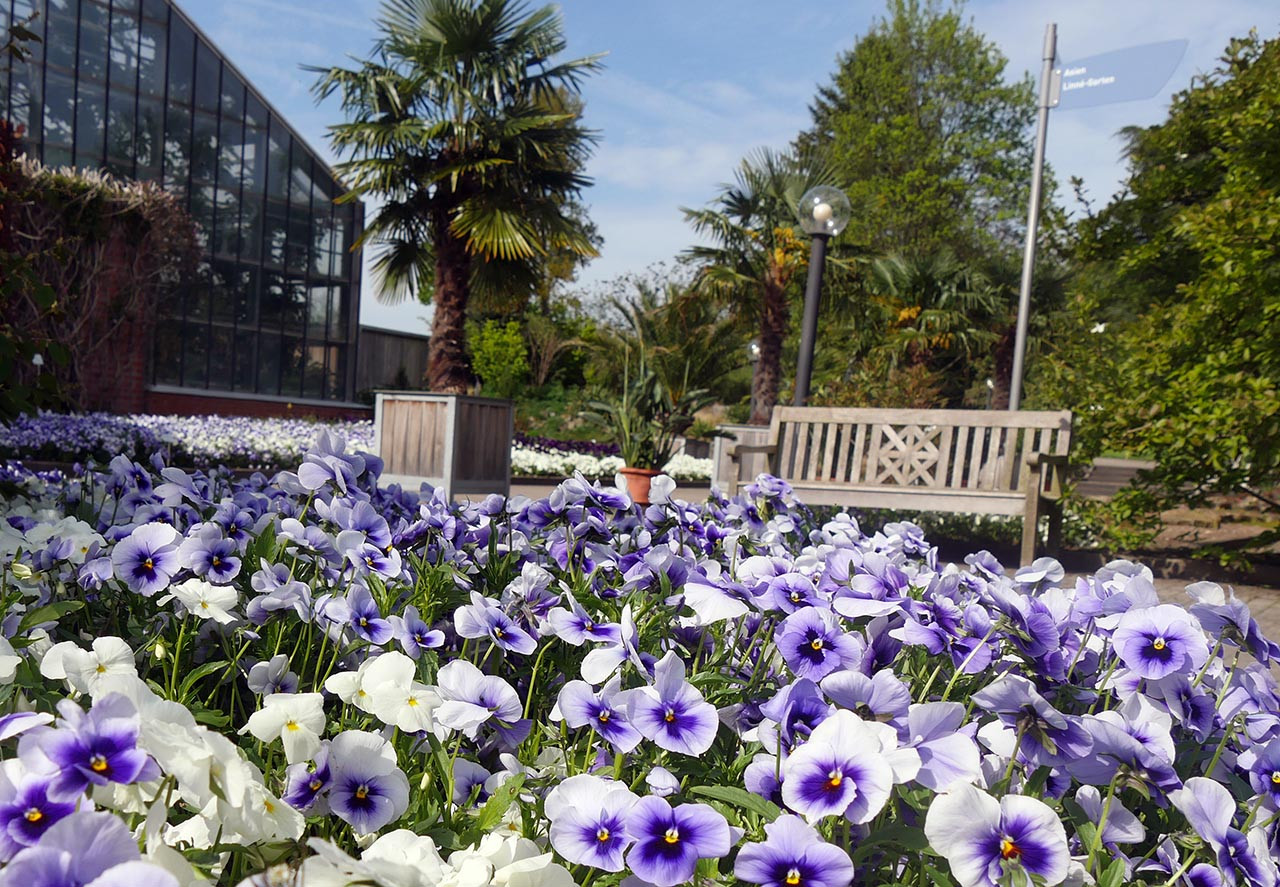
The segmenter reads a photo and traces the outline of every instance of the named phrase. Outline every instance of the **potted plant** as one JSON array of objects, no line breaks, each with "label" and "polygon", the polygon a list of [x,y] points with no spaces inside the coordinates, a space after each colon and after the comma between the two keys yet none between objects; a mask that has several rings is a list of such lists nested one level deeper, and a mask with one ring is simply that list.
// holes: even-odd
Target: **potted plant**
[{"label": "potted plant", "polygon": [[659,474],[675,453],[679,437],[693,422],[694,413],[713,402],[715,398],[703,389],[692,389],[682,386],[675,390],[650,368],[642,355],[635,370],[628,361],[624,361],[621,393],[607,399],[590,401],[581,416],[605,428],[619,446],[625,467],[620,472],[626,479],[629,493],[634,503],[648,505],[651,479]]}]

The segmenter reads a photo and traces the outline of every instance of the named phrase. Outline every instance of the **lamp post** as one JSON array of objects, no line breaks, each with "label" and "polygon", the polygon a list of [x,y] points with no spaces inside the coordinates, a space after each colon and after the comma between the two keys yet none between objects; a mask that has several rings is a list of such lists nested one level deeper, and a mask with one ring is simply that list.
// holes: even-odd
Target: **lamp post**
[{"label": "lamp post", "polygon": [[837,188],[823,185],[815,187],[804,194],[796,211],[801,228],[812,236],[812,242],[806,287],[800,346],[795,385],[794,405],[803,406],[808,397],[812,368],[820,294],[828,240],[837,235],[846,227],[851,217],[851,206],[845,194]]},{"label": "lamp post", "polygon": [[761,349],[758,339],[752,339],[747,346],[747,356],[751,371],[750,415],[754,417],[756,404],[756,395],[755,372],[760,359]]}]

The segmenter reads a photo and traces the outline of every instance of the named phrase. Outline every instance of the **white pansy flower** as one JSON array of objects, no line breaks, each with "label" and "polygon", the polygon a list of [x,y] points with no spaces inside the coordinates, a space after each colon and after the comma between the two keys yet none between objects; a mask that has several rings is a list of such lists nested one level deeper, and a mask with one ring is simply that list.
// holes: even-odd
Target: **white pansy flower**
[{"label": "white pansy flower", "polygon": [[176,599],[187,612],[201,619],[212,619],[221,624],[226,624],[236,621],[239,617],[230,611],[238,602],[238,594],[233,586],[216,586],[200,578],[191,578],[169,588],[171,593],[157,602],[163,604]]},{"label": "white pansy flower", "polygon": [[252,715],[247,722],[238,732],[242,734],[248,732],[261,741],[268,742],[280,739],[283,743],[287,762],[292,763],[310,760],[320,748],[320,736],[326,724],[323,708],[323,696],[319,693],[286,694],[275,693],[265,697],[263,708]]},{"label": "white pansy flower", "polygon": [[41,660],[40,671],[44,677],[57,680],[66,680],[75,690],[85,693],[93,693],[98,682],[105,676],[114,675],[136,676],[137,672],[132,648],[119,637],[105,636],[94,639],[90,651],[83,650],[71,641],[54,644]]}]

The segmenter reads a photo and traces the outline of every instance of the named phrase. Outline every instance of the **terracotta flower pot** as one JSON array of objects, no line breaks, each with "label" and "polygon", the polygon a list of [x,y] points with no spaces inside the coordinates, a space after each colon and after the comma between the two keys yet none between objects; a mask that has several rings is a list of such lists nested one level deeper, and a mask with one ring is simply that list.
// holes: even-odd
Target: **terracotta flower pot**
[{"label": "terracotta flower pot", "polygon": [[649,494],[651,480],[663,473],[660,469],[650,469],[630,467],[620,468],[620,473],[625,477],[630,498],[637,504],[643,506],[650,504]]}]

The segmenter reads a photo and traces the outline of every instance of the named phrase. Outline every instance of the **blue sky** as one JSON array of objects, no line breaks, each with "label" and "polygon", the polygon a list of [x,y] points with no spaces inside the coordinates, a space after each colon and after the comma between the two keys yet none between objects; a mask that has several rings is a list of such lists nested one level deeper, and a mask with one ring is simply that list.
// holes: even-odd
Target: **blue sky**
[{"label": "blue sky", "polygon": [[[881,0],[562,0],[561,7],[571,55],[607,52],[604,71],[585,84],[586,122],[601,138],[587,172],[596,180],[585,199],[605,240],[602,255],[582,273],[586,287],[672,258],[695,239],[678,208],[707,204],[744,155],[758,146],[783,147],[809,123],[808,103],[835,70],[836,60],[884,12]],[[1044,27],[1051,20],[1058,24],[1060,58],[1070,60],[1132,45],[1186,37],[1190,48],[1164,90],[1154,100],[1051,113],[1046,155],[1061,183],[1077,174],[1100,204],[1117,188],[1123,173],[1117,129],[1162,121],[1171,93],[1186,87],[1193,75],[1210,70],[1229,39],[1256,27],[1264,37],[1280,33],[1280,10],[1273,0],[1074,0],[1068,3],[1033,0],[969,0],[965,13],[1008,57],[1007,77],[1015,80],[1030,70],[1038,76]],[[314,80],[300,65],[330,65],[370,50],[379,0],[178,0],[179,4],[324,157],[333,158],[323,134],[339,113],[332,104],[317,108],[308,89]],[[424,330],[427,310],[417,305],[383,306],[367,291],[362,298],[362,322],[379,327]]]}]

